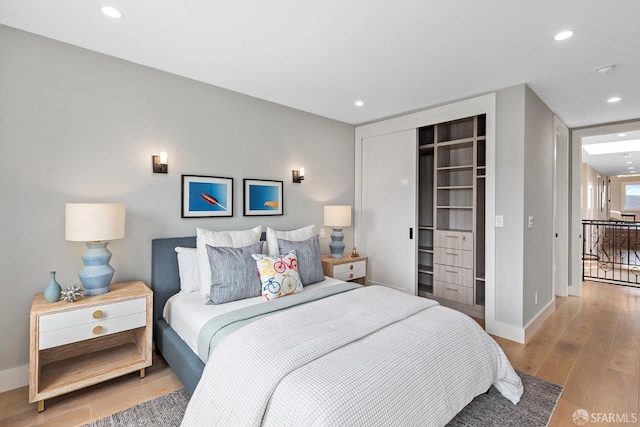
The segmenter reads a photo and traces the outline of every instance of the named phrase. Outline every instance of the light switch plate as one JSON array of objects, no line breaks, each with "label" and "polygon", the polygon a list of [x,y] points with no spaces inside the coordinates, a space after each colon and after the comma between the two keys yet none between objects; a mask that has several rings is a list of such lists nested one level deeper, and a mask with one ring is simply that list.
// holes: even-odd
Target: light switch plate
[{"label": "light switch plate", "polygon": [[533,229],[533,224],[534,226],[533,220],[533,216],[529,216],[528,219],[528,227],[529,229]]},{"label": "light switch plate", "polygon": [[495,222],[495,226],[498,227],[503,227],[504,225],[504,220],[503,215],[496,215]]}]

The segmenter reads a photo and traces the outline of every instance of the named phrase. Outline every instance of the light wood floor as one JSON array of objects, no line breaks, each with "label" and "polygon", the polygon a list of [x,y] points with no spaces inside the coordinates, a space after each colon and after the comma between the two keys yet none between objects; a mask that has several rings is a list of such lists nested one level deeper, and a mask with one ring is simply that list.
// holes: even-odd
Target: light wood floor
[{"label": "light wood floor", "polygon": [[[628,420],[640,410],[640,289],[587,282],[583,286],[583,297],[556,298],[556,311],[527,345],[522,345],[500,338],[496,338],[515,368],[544,379],[563,385],[565,388],[549,426],[574,426],[572,415],[578,408],[593,413],[628,414]],[[76,426],[98,419],[180,388],[180,382],[161,357],[154,353],[154,363],[143,380],[133,374],[47,401],[45,412],[38,414],[35,404],[29,404],[27,386],[0,394],[0,426]],[[607,426],[621,425],[632,426],[640,423],[602,423]]]},{"label": "light wood floor", "polygon": [[[565,387],[549,426],[573,426],[573,412],[583,408],[593,417],[594,413],[627,415],[628,420],[638,419],[640,389],[640,289],[592,282],[584,282],[582,297],[556,298],[556,311],[525,346],[496,337],[515,369],[561,385]],[[638,421],[631,423],[603,423],[599,425],[640,425]]]},{"label": "light wood floor", "polygon": [[154,352],[152,366],[147,368],[145,378],[140,378],[137,372],[94,386],[45,401],[45,412],[37,413],[37,404],[28,404],[28,387],[23,387],[18,389],[0,393],[0,427],[21,427],[32,426],[61,427],[80,426],[176,390],[182,388],[182,384],[172,370],[158,354]]}]

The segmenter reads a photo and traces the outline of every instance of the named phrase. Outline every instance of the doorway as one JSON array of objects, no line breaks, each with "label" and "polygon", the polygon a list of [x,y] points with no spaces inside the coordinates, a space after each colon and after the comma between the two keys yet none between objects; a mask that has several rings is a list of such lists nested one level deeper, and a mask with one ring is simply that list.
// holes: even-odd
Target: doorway
[{"label": "doorway", "polygon": [[[582,271],[583,265],[582,256],[584,240],[582,221],[582,208],[583,204],[582,189],[583,139],[605,135],[615,135],[640,131],[640,120],[577,129],[571,130],[571,201],[570,206],[571,232],[569,248],[570,252],[570,276],[569,295],[581,296],[582,292],[582,282],[583,278]],[[632,152],[638,159],[636,166],[640,168],[640,152]],[[619,153],[619,159],[622,163],[625,153]],[[610,217],[608,211],[605,220]],[[617,190],[613,187],[612,191]]]}]

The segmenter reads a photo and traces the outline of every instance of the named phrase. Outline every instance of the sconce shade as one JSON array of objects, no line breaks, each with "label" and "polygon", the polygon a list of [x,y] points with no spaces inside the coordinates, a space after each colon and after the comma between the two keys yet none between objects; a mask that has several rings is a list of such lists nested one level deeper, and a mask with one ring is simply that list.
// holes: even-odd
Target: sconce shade
[{"label": "sconce shade", "polygon": [[114,274],[114,270],[109,264],[112,253],[107,249],[108,241],[123,238],[125,227],[125,206],[121,204],[79,203],[81,204],[67,203],[65,207],[65,238],[69,241],[85,241],[88,249],[82,256],[84,267],[79,273],[79,277],[84,289],[84,296],[99,295],[109,292],[111,280]]},{"label": "sconce shade", "polygon": [[328,206],[324,206],[324,224],[328,226],[335,227],[346,227],[351,226],[351,206],[347,205],[330,205]]},{"label": "sconce shade", "polygon": [[81,241],[86,242],[109,241],[123,238],[125,229],[125,206],[121,204],[81,203],[67,203],[65,206],[65,239],[68,241]]},{"label": "sconce shade", "polygon": [[152,167],[153,173],[160,173],[164,174],[168,173],[168,154],[166,151],[162,151],[157,155],[152,155]]},{"label": "sconce shade", "polygon": [[302,167],[298,169],[300,170],[293,170],[292,173],[293,182],[296,183],[301,183],[304,179],[305,171]]}]

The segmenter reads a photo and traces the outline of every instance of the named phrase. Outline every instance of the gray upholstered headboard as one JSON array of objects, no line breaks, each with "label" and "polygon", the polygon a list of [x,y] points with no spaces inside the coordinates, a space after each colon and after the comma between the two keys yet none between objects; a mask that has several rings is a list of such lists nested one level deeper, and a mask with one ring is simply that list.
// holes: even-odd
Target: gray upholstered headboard
[{"label": "gray upholstered headboard", "polygon": [[196,247],[196,236],[188,237],[164,238],[152,239],[152,263],[151,288],[154,292],[153,303],[153,315],[154,321],[161,318],[163,309],[166,302],[169,298],[180,291],[180,281],[178,268],[177,255],[174,249],[178,246],[185,247]]},{"label": "gray upholstered headboard", "polygon": [[[151,288],[154,292],[153,303],[153,318],[154,322],[158,319],[162,318],[162,312],[167,300],[172,296],[180,291],[180,282],[177,259],[177,254],[174,248],[178,246],[185,247],[196,247],[196,236],[190,236],[188,237],[161,238],[152,240],[152,261]],[[263,232],[260,240],[265,241],[266,233]]]}]

